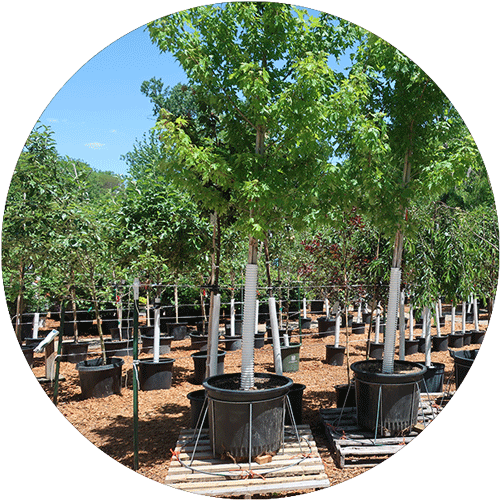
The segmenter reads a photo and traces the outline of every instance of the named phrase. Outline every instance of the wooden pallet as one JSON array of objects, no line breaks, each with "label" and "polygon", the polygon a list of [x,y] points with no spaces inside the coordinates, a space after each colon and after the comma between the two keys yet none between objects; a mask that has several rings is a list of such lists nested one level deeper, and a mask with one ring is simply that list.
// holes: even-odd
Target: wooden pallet
[{"label": "wooden pallet", "polygon": [[440,412],[440,408],[434,405],[434,400],[426,401],[425,396],[419,411],[417,424],[408,435],[401,437],[376,437],[373,431],[365,430],[357,424],[356,413],[356,408],[338,408],[320,409],[320,417],[323,423],[328,440],[332,448],[334,460],[338,468],[355,467],[373,467],[398,451],[416,437]]},{"label": "wooden pallet", "polygon": [[300,447],[292,426],[285,426],[285,443],[269,463],[259,464],[254,461],[235,463],[229,459],[213,458],[207,430],[202,432],[196,448],[194,459],[191,464],[193,456],[195,434],[193,429],[184,430],[179,437],[175,450],[180,460],[173,457],[164,484],[189,492],[206,495],[227,497],[238,495],[250,496],[257,494],[311,490],[329,487],[330,483],[325,471],[310,429],[308,425],[297,426],[300,439]]}]

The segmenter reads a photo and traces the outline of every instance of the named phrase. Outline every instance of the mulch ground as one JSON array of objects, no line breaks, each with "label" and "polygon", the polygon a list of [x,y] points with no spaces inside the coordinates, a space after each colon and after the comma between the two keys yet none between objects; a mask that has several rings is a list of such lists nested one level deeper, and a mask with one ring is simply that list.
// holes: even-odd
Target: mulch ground
[{"label": "mulch ground", "polygon": [[[185,340],[172,342],[171,354],[165,356],[175,358],[172,387],[168,390],[139,391],[139,473],[155,481],[164,482],[180,430],[190,428],[190,403],[186,394],[203,388],[194,382],[194,365],[191,355],[194,351],[189,338]],[[114,395],[100,399],[82,399],[78,374],[74,364],[61,362],[60,373],[65,379],[59,386],[58,408],[65,417],[92,443],[117,461],[133,469],[133,416],[132,357],[124,357],[125,363],[123,367],[124,385],[121,395]],[[335,465],[319,417],[319,409],[336,407],[335,386],[348,382],[347,364],[365,359],[367,335],[350,335],[348,358],[340,368],[325,363],[325,345],[333,343],[333,337],[319,338],[316,334],[317,330],[304,330],[300,356],[300,368],[298,372],[286,374],[295,382],[306,386],[303,396],[303,423],[310,425],[332,486],[360,474],[367,470],[363,468],[338,469]],[[271,344],[267,344],[261,349],[255,350],[255,372],[273,373],[273,350]],[[454,391],[453,370],[453,361],[448,351],[432,353],[432,361],[445,364],[445,384],[450,381],[449,390]],[[239,372],[241,367],[241,350],[225,353],[225,373]],[[45,376],[43,354],[35,354],[33,372],[38,377]],[[424,354],[405,356],[408,361],[424,361]],[[100,355],[96,348],[89,351],[89,358]],[[42,384],[45,390],[51,397],[53,389],[47,384]],[[442,334],[450,333],[450,322],[441,330]],[[341,329],[341,345],[345,345],[345,330]],[[50,329],[58,325],[48,320],[45,328]],[[463,349],[476,349],[479,345],[471,345]],[[140,359],[152,356],[140,354]],[[290,339],[298,342],[298,335]],[[415,330],[416,335],[420,336],[420,330]]]}]

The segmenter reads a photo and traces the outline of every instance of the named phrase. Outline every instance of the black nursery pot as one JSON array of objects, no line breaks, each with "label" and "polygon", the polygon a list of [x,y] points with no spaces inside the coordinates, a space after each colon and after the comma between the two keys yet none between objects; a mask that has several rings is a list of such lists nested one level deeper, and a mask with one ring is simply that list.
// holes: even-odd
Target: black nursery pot
[{"label": "black nursery pot", "polygon": [[471,344],[472,336],[472,335],[471,331],[465,331],[464,336],[463,345],[466,346]]},{"label": "black nursery pot", "polygon": [[27,362],[30,367],[33,367],[34,359],[34,348],[33,346],[25,345],[26,346],[21,346],[22,351],[25,357]]},{"label": "black nursery pot", "polygon": [[329,344],[325,346],[326,348],[326,355],[325,360],[328,365],[335,366],[342,366],[344,361],[345,346],[336,346],[332,344]]},{"label": "black nursery pot", "polygon": [[[203,418],[203,413],[206,406],[205,404],[206,400],[206,391],[203,389],[194,391],[187,394],[187,398],[189,399],[191,408],[190,417],[190,427],[195,430],[201,422],[200,418]],[[209,419],[207,414],[203,422],[202,428],[208,429],[209,425],[208,423]]]},{"label": "black nursery pot", "polygon": [[158,362],[154,362],[154,359],[143,359],[139,361],[139,385],[141,390],[147,391],[151,390],[170,389],[172,384],[173,366],[175,360],[171,358],[160,358]]},{"label": "black nursery pot", "polygon": [[133,346],[131,340],[104,340],[104,346],[106,355],[110,357],[115,356],[133,356]]},{"label": "black nursery pot", "polygon": [[[305,384],[293,383],[288,393],[289,402],[292,412],[293,419],[296,425],[302,425],[303,393],[306,387]],[[293,425],[293,423],[288,406],[287,404],[285,414],[285,425]]]},{"label": "black nursery pot", "polygon": [[[243,323],[243,321],[239,320],[235,320],[234,325],[234,334],[237,335],[242,335]],[[227,336],[231,336],[231,327],[230,323],[229,323],[225,325],[225,335]]]},{"label": "black nursery pot", "polygon": [[406,339],[405,342],[405,353],[406,355],[410,355],[418,353],[418,347],[419,343],[418,339],[414,339],[412,340]]},{"label": "black nursery pot", "polygon": [[430,366],[427,366],[427,370],[424,375],[423,379],[420,383],[420,391],[424,393],[438,393],[442,392],[443,388],[445,365],[442,363],[434,363]]},{"label": "black nursery pot", "polygon": [[365,323],[352,322],[352,334],[356,334],[361,335],[365,333]]},{"label": "black nursery pot", "polygon": [[471,344],[482,344],[486,332],[482,330],[471,330]]},{"label": "black nursery pot", "polygon": [[337,408],[347,407],[351,408],[356,406],[355,390],[355,386],[352,382],[351,384],[343,384],[335,386],[336,396],[336,402]]},{"label": "black nursery pot", "polygon": [[324,309],[324,300],[312,300],[311,303],[311,313],[318,314],[322,314]]},{"label": "black nursery pot", "polygon": [[463,347],[464,343],[464,334],[462,333],[457,333],[453,334],[449,334],[448,337],[448,347],[451,348],[459,348]]},{"label": "black nursery pot", "polygon": [[418,352],[421,353],[425,353],[425,337],[421,336],[418,339]]},{"label": "black nursery pot", "polygon": [[436,352],[448,351],[448,335],[442,335],[438,337],[437,335],[432,337],[432,350]]},{"label": "black nursery pot", "polygon": [[187,334],[187,323],[167,323],[167,331],[168,335],[173,337],[174,340],[182,340],[186,338]]},{"label": "black nursery pot", "polygon": [[83,361],[87,359],[89,344],[88,342],[77,342],[72,341],[68,342],[62,342],[62,350],[61,361],[73,363],[77,363]]},{"label": "black nursery pot", "polygon": [[[349,314],[348,315],[347,327],[352,327],[353,323],[353,315]],[[346,326],[345,321],[345,314],[342,314],[341,317],[341,324],[340,326],[344,328]]]},{"label": "black nursery pot", "polygon": [[318,325],[318,333],[320,337],[324,337],[332,335],[335,333],[335,319],[331,319],[326,317],[321,317],[317,319]]},{"label": "black nursery pot", "polygon": [[225,346],[225,350],[228,351],[236,351],[240,349],[241,349],[242,343],[242,336],[240,335],[235,335],[233,336],[228,335],[224,338]]},{"label": "black nursery pot", "polygon": [[256,332],[254,338],[254,345],[255,349],[259,349],[263,347],[264,347],[266,338],[266,332]]},{"label": "black nursery pot", "polygon": [[202,350],[207,350],[208,348],[208,335],[204,335],[191,333],[189,336],[191,340],[191,346],[193,349]]},{"label": "black nursery pot", "polygon": [[215,456],[229,452],[235,459],[254,457],[264,453],[273,453],[279,450],[284,440],[284,426],[285,398],[293,383],[292,379],[281,375],[262,373],[254,373],[254,390],[240,390],[241,374],[227,374],[210,377],[203,382],[209,401],[209,417],[210,439]]},{"label": "black nursery pot", "polygon": [[[194,365],[194,384],[201,384],[205,380],[207,357],[208,359],[208,353],[206,350],[202,350],[191,355],[193,359]],[[224,373],[224,363],[225,351],[219,350],[217,354],[217,374],[220,375]]]},{"label": "black nursery pot", "polygon": [[102,365],[103,359],[98,358],[82,361],[76,364],[76,368],[79,374],[82,396],[84,399],[91,398],[102,398],[114,394],[121,394],[122,380],[122,368],[124,359],[112,357],[107,360],[107,365]]},{"label": "black nursery pot", "polygon": [[306,318],[302,317],[300,318],[301,324],[301,328],[304,329],[310,329],[311,327],[312,319],[310,318]]},{"label": "black nursery pot", "polygon": [[474,350],[450,351],[450,355],[454,358],[454,364],[455,380],[456,388],[458,389],[473,363],[480,349],[476,349]]},{"label": "black nursery pot", "polygon": [[384,344],[383,342],[370,342],[369,353],[369,357],[375,359],[380,360],[383,358]]},{"label": "black nursery pot", "polygon": [[[154,335],[152,336],[146,335],[142,335],[141,338],[142,341],[141,352],[145,354],[154,354]],[[171,349],[171,343],[174,337],[170,336],[164,336],[160,335],[159,340],[160,340],[159,353],[161,355],[170,353]]]},{"label": "black nursery pot", "polygon": [[393,436],[405,434],[417,423],[417,417],[420,395],[419,385],[427,369],[424,365],[413,362],[394,360],[394,374],[382,374],[382,360],[370,360],[352,363],[351,368],[355,374],[357,420],[359,425],[384,436]]}]

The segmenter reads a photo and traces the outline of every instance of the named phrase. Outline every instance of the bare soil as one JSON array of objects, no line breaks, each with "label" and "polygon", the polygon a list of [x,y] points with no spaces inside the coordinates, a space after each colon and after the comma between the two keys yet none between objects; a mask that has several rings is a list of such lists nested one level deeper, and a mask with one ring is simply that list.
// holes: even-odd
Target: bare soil
[{"label": "bare soil", "polygon": [[[161,483],[165,480],[171,459],[180,431],[190,427],[190,402],[186,395],[203,387],[194,383],[194,367],[191,342],[189,338],[181,341],[173,341],[171,353],[164,355],[175,359],[172,386],[169,390],[139,391],[139,474]],[[73,363],[61,362],[60,373],[65,379],[59,386],[58,409],[94,445],[125,466],[133,469],[133,415],[132,358],[126,355],[123,373],[124,384],[121,395],[114,395],[100,399],[82,399],[77,371]],[[351,335],[343,367],[335,367],[325,363],[325,346],[332,342],[332,337],[317,337],[317,329],[304,330],[300,352],[300,368],[298,372],[286,374],[295,382],[306,386],[303,396],[303,423],[310,425],[327,474],[332,486],[364,472],[364,468],[339,469],[335,466],[319,416],[319,409],[336,407],[335,385],[345,384],[352,379],[352,372],[348,373],[347,366],[354,362],[366,359],[367,327],[364,335]],[[266,344],[263,348],[255,350],[255,372],[274,373],[272,344]],[[445,364],[445,389],[455,390],[453,378],[453,360],[448,351],[432,353],[432,361]],[[241,350],[225,353],[225,373],[239,373],[241,368]],[[38,378],[45,375],[43,354],[35,354],[33,372]],[[89,358],[98,357],[100,352],[97,342],[92,342],[93,348],[89,350]],[[408,361],[424,362],[424,354],[405,356]],[[48,384],[42,384],[48,396],[52,396],[53,388]],[[340,345],[346,345],[345,329],[341,329]],[[48,320],[45,328],[50,329],[59,325]],[[450,322],[440,332],[446,334],[450,332]],[[479,345],[470,345],[462,349],[477,349]],[[296,331],[291,341],[300,340]],[[139,359],[152,357],[141,353]],[[415,330],[415,335],[420,336],[420,330]],[[481,325],[487,316],[481,316]],[[87,338],[82,340],[98,340]]]}]

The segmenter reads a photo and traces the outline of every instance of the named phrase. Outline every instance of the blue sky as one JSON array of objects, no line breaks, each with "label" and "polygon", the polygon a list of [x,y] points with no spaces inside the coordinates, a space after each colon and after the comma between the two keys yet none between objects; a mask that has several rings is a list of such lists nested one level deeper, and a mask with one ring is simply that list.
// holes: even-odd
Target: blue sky
[{"label": "blue sky", "polygon": [[41,123],[50,126],[53,131],[59,154],[87,162],[93,168],[99,170],[108,170],[125,175],[127,166],[119,157],[131,150],[136,138],[140,138],[154,123],[151,112],[152,106],[148,98],[139,91],[142,82],[153,77],[161,78],[166,85],[172,86],[179,82],[187,81],[185,74],[176,61],[168,54],[161,54],[158,48],[152,44],[143,26],[122,37],[98,53],[89,61],[65,84],[48,105],[40,119]]}]

